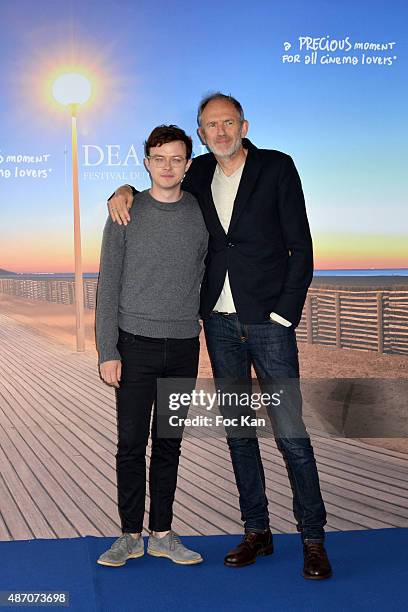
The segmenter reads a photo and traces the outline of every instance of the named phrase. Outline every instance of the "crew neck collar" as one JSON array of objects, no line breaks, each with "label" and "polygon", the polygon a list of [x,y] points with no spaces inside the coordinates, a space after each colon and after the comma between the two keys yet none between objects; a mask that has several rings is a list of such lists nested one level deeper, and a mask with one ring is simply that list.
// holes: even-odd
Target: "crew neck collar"
[{"label": "crew neck collar", "polygon": [[150,193],[150,190],[146,190],[146,195],[153,206],[161,210],[168,210],[170,211],[179,208],[182,204],[185,198],[185,192],[182,190],[180,199],[174,202],[166,202],[158,200]]}]

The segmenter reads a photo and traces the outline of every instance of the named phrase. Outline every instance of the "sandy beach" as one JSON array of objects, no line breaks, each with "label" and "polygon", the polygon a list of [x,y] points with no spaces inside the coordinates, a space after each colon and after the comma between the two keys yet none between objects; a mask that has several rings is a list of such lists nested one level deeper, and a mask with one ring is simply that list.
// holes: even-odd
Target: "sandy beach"
[{"label": "sandy beach", "polygon": [[[300,342],[299,351],[302,378],[361,378],[408,379],[408,357],[401,355],[386,355],[371,351],[344,349]],[[34,300],[29,300],[0,293],[0,311],[23,324],[35,329],[46,336],[75,350],[75,307]],[[380,439],[368,438],[365,442],[398,451],[408,453],[408,438],[394,438]],[[85,310],[86,334],[86,352],[96,357],[94,334],[94,323],[95,311]],[[212,375],[203,333],[201,337],[201,356],[199,377],[209,379]]]}]

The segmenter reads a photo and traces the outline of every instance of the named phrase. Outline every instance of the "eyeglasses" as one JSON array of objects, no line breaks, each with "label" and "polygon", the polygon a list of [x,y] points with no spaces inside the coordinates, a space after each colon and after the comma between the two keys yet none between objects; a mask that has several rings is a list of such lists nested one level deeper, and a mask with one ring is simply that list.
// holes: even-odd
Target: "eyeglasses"
[{"label": "eyeglasses", "polygon": [[158,156],[148,156],[148,159],[158,168],[163,168],[169,162],[174,168],[180,167],[183,165],[186,159],[185,157],[177,156],[170,157]]}]

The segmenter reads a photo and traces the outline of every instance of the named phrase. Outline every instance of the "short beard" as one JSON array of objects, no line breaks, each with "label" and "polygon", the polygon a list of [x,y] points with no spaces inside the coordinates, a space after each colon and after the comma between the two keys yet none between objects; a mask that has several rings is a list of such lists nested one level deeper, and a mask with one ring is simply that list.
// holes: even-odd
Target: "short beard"
[{"label": "short beard", "polygon": [[207,143],[207,146],[212,153],[218,158],[223,159],[228,159],[235,155],[238,152],[242,145],[242,138],[240,135],[233,143],[229,149],[225,151],[220,152],[219,153],[215,147],[210,147]]}]

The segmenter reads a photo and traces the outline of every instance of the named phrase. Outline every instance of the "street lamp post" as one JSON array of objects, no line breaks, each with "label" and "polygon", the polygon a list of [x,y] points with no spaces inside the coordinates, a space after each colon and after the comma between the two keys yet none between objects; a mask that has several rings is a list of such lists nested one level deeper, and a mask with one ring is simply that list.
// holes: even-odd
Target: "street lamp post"
[{"label": "street lamp post", "polygon": [[69,107],[71,112],[71,132],[72,154],[72,183],[73,199],[74,221],[74,246],[75,268],[75,294],[76,316],[76,343],[77,351],[85,351],[84,298],[83,285],[82,260],[79,197],[78,164],[77,129],[77,113],[79,105],[87,101],[91,94],[91,87],[89,82],[84,76],[77,73],[66,73],[57,78],[53,85],[53,94],[55,99],[62,104]]},{"label": "street lamp post", "polygon": [[71,104],[71,132],[72,154],[72,181],[73,199],[74,221],[74,246],[75,268],[75,293],[76,315],[76,339],[77,351],[85,351],[85,333],[84,310],[83,276],[82,267],[82,257],[81,240],[80,219],[79,196],[78,164],[77,127],[77,119],[76,115],[77,109],[77,104]]}]

